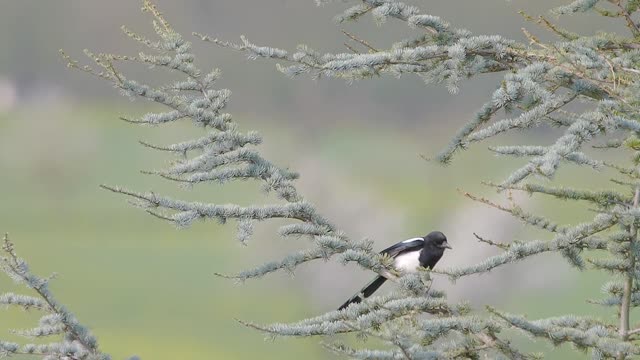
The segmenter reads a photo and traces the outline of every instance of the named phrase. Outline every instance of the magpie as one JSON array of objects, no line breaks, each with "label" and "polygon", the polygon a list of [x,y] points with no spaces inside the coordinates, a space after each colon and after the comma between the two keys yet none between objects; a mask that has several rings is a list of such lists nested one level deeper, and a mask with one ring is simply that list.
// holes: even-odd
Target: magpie
[{"label": "magpie", "polygon": [[[439,260],[443,256],[445,249],[452,249],[447,240],[446,236],[441,231],[434,231],[423,237],[412,238],[395,244],[381,251],[380,254],[385,254],[394,259],[393,266],[401,272],[406,273],[418,272],[418,267],[430,269],[434,267]],[[339,307],[338,310],[344,309],[353,303],[358,303],[372,295],[388,278],[384,275],[379,275],[359,292],[352,297]]]}]

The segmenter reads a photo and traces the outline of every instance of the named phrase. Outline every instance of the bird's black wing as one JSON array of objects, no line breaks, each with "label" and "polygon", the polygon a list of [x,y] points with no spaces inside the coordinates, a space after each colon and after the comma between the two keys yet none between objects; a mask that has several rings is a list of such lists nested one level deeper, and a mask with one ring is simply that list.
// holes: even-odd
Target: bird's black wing
[{"label": "bird's black wing", "polygon": [[424,244],[423,238],[412,238],[414,239],[409,239],[402,242],[397,243],[385,249],[380,252],[382,254],[386,254],[393,258],[397,256],[402,253],[409,251],[418,251],[423,248]]}]

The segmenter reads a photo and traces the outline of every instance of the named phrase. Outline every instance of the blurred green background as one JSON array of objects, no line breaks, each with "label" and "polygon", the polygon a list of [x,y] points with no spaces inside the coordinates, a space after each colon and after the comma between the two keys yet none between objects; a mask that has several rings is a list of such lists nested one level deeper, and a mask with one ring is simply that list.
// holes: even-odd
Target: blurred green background
[{"label": "blurred green background", "polygon": [[[120,115],[134,116],[149,111],[148,104],[128,101],[106,84],[66,68],[56,52],[60,47],[78,59],[84,49],[136,54],[138,47],[119,32],[120,24],[150,34],[149,18],[139,12],[138,1],[4,1],[0,3],[0,222],[0,230],[9,232],[19,251],[39,274],[59,273],[53,284],[54,294],[97,334],[103,349],[118,359],[137,354],[144,359],[247,359],[334,358],[318,345],[318,339],[263,341],[263,335],[239,325],[234,318],[264,323],[292,321],[333,309],[372,275],[353,267],[325,262],[302,267],[294,278],[282,273],[241,285],[213,276],[214,272],[232,273],[306,246],[302,241],[278,239],[274,224],[261,225],[247,248],[234,241],[233,227],[204,222],[180,231],[128,205],[125,199],[97,188],[100,183],[123,185],[138,190],[153,190],[181,198],[220,203],[265,202],[255,184],[204,185],[188,191],[138,171],[165,166],[170,158],[137,145],[139,140],[165,144],[197,136],[198,130],[185,123],[161,128],[134,127],[117,120]],[[510,218],[464,199],[457,188],[497,197],[478,180],[501,179],[519,162],[490,156],[484,144],[473,147],[446,169],[425,161],[419,155],[432,156],[474,112],[495,88],[498,78],[490,76],[465,83],[460,94],[451,96],[445,89],[424,86],[418,78],[384,78],[350,84],[337,80],[286,79],[267,61],[249,61],[241,54],[194,41],[201,68],[219,67],[224,71],[220,85],[234,91],[229,110],[244,129],[256,129],[264,135],[267,158],[301,172],[300,191],[354,239],[371,238],[380,247],[439,228],[448,235],[454,248],[441,263],[443,267],[480,261],[493,252],[474,241],[472,231],[501,241],[547,235],[524,229]],[[344,7],[340,4],[317,8],[312,0],[188,0],[181,2],[157,1],[175,28],[187,37],[194,30],[234,41],[243,33],[254,43],[290,48],[302,42],[324,51],[344,51],[342,27],[383,48],[412,30],[393,22],[378,27],[369,20],[337,27],[330,19]],[[442,277],[434,286],[447,289],[451,301],[467,300],[480,309],[485,303],[536,318],[568,313],[593,314],[613,321],[614,314],[587,304],[584,299],[597,296],[603,275],[576,272],[558,258],[545,256],[451,284]],[[537,15],[563,1],[446,1],[412,1],[424,10],[479,33],[497,33],[522,40],[520,28],[525,26],[545,37],[533,24],[524,24],[517,12],[520,8]],[[584,208],[518,196],[526,208],[553,214],[558,221],[574,223],[590,215]],[[32,326],[38,314],[12,310],[0,312],[0,339],[17,340],[7,329]],[[624,28],[589,15],[560,19],[561,24],[583,33]],[[594,187],[606,185],[607,173],[595,179],[587,171],[568,167],[558,178]],[[581,359],[584,355],[519,338],[529,350],[545,351],[551,359]],[[552,130],[540,129],[528,134],[527,143],[545,142]],[[149,79],[149,69],[130,68],[130,77]],[[0,292],[21,290],[5,278],[0,278]],[[524,140],[513,136],[502,140],[513,143]]]}]

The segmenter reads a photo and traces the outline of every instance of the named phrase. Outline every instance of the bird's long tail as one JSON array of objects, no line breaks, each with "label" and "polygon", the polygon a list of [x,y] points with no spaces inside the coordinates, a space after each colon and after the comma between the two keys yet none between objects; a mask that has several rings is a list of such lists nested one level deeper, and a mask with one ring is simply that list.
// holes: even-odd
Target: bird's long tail
[{"label": "bird's long tail", "polygon": [[357,293],[337,309],[340,310],[344,309],[353,303],[357,303],[361,302],[364,298],[368,298],[370,296],[381,286],[382,286],[387,279],[382,276],[377,276],[374,280],[367,284],[361,291]]}]

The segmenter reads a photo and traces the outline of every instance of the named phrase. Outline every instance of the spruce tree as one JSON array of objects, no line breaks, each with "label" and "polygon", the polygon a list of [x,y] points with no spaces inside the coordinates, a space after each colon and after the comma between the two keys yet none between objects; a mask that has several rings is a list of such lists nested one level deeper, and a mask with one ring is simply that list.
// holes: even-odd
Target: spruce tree
[{"label": "spruce tree", "polygon": [[[509,343],[512,335],[504,330],[516,328],[531,336],[545,339],[556,345],[568,343],[598,359],[628,359],[640,356],[640,328],[631,325],[630,311],[640,303],[638,260],[640,254],[638,240],[640,184],[640,125],[638,118],[638,26],[635,19],[640,2],[579,0],[554,10],[559,15],[592,11],[627,25],[629,36],[608,33],[582,36],[561,28],[546,17],[524,17],[554,33],[559,40],[547,44],[525,30],[528,45],[496,35],[476,35],[467,30],[453,27],[438,17],[422,13],[417,7],[390,0],[360,0],[336,18],[338,22],[357,20],[369,14],[378,22],[402,21],[415,30],[415,36],[379,49],[351,34],[355,44],[344,53],[324,54],[302,44],[295,52],[253,44],[244,37],[239,45],[196,33],[199,39],[248,53],[250,58],[271,58],[285,63],[277,68],[289,76],[334,77],[353,81],[385,74],[416,74],[429,84],[443,82],[452,93],[457,92],[463,79],[490,73],[504,74],[494,93],[435,159],[446,165],[458,151],[515,130],[523,132],[542,125],[559,129],[550,145],[521,144],[489,147],[496,154],[527,159],[507,177],[486,184],[500,192],[522,191],[585,204],[593,215],[576,225],[560,224],[510,203],[506,206],[469,193],[468,198],[509,213],[530,227],[550,231],[550,238],[521,241],[494,241],[477,236],[479,240],[499,249],[501,253],[472,266],[406,275],[395,272],[390,259],[375,252],[370,242],[350,239],[298,193],[294,182],[299,175],[264,158],[260,151],[261,136],[255,132],[241,132],[229,113],[223,112],[231,92],[214,87],[220,70],[202,71],[196,64],[190,43],[177,33],[149,0],[143,0],[143,10],[151,14],[157,39],[149,39],[123,27],[123,32],[148,50],[133,56],[85,52],[95,65],[83,65],[62,53],[69,66],[105,80],[131,98],[142,98],[163,106],[166,111],[149,113],[137,118],[122,118],[132,124],[159,125],[188,120],[202,129],[202,137],[164,145],[141,142],[146,147],[172,155],[174,160],[170,167],[146,173],[187,186],[221,185],[231,182],[249,180],[261,186],[269,203],[263,205],[214,204],[176,199],[151,192],[139,192],[108,184],[101,187],[126,197],[153,216],[183,228],[198,220],[234,221],[239,241],[246,243],[258,222],[281,219],[287,222],[279,228],[279,236],[305,239],[308,249],[226,277],[242,281],[281,271],[293,272],[299,266],[315,260],[353,262],[370,271],[394,273],[397,286],[389,295],[375,296],[341,311],[334,311],[294,323],[264,325],[242,322],[274,337],[321,336],[327,349],[350,357],[364,359],[537,358],[541,355],[524,353]],[[618,319],[615,323],[592,317],[550,313],[549,318],[534,320],[488,307],[486,311],[448,302],[444,293],[431,289],[431,277],[444,274],[453,279],[478,274],[537,255],[560,253],[577,269],[593,268],[610,274],[610,281],[603,285],[604,297],[589,299],[596,306],[608,306]],[[58,347],[29,351],[32,347],[0,342],[1,355],[32,352],[51,358],[64,358],[60,347],[77,346],[70,358],[88,359],[107,358],[97,350],[96,340],[41,286],[47,281],[33,277],[7,241],[4,271],[37,292],[40,299],[4,294],[2,303],[44,309],[59,322],[42,324],[33,332],[65,335]],[[597,176],[615,175],[607,189],[582,189],[554,184],[554,174],[566,163],[594,169]],[[156,87],[127,77],[119,65],[123,62],[135,62],[173,71],[176,81]],[[343,333],[380,340],[347,345]]]},{"label": "spruce tree", "polygon": [[[358,80],[386,74],[396,75],[417,74],[428,84],[444,83],[451,93],[457,93],[462,80],[488,73],[505,74],[491,97],[435,158],[441,163],[447,165],[458,150],[466,150],[474,143],[495,138],[510,132],[523,131],[543,126],[561,129],[551,145],[522,144],[488,147],[495,154],[527,159],[506,178],[486,183],[500,192],[522,191],[585,204],[593,215],[577,225],[561,225],[546,217],[530,213],[516,204],[503,205],[469,193],[464,194],[469,198],[508,213],[529,226],[549,231],[552,238],[521,241],[494,242],[476,235],[477,239],[500,249],[500,254],[468,267],[438,271],[453,279],[481,273],[540,254],[561,252],[570,265],[582,270],[588,268],[600,270],[612,276],[603,287],[604,298],[584,299],[597,306],[609,306],[619,319],[616,324],[596,318],[559,314],[535,321],[488,307],[489,317],[500,324],[519,329],[534,337],[547,339],[555,345],[570,343],[580,350],[589,350],[593,358],[629,358],[640,353],[637,344],[640,328],[631,326],[630,313],[640,300],[638,261],[640,246],[637,239],[640,189],[638,166],[640,162],[638,69],[640,29],[636,18],[640,3],[633,0],[579,0],[552,10],[557,16],[593,12],[626,24],[628,34],[603,33],[581,35],[559,27],[543,15],[535,18],[523,13],[524,19],[537,23],[557,37],[557,41],[545,43],[523,28],[529,43],[525,44],[495,35],[476,35],[464,29],[454,27],[438,17],[422,13],[419,8],[396,1],[362,0],[335,18],[337,22],[354,21],[370,13],[378,24],[391,19],[404,22],[417,31],[417,36],[398,41],[386,49],[373,48],[368,40],[352,37],[361,48],[348,47],[351,53],[323,54],[301,45],[293,54],[281,49],[254,45],[244,37],[239,45],[196,33],[202,40],[248,53],[250,58],[271,58],[286,62],[277,68],[289,76],[308,74],[315,78],[322,76]],[[578,189],[574,184],[558,185],[554,175],[565,162],[594,170],[597,176],[613,176],[610,186],[604,189]],[[613,149],[614,154],[599,154]]]}]

